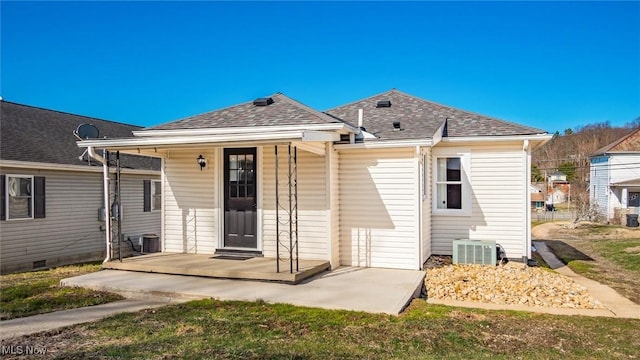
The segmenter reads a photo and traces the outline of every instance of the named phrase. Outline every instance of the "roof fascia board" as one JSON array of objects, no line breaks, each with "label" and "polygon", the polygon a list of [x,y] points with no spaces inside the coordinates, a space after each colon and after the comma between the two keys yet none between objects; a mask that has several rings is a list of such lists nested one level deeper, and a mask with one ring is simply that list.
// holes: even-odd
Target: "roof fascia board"
[{"label": "roof fascia board", "polygon": [[[0,167],[29,169],[40,170],[65,171],[101,173],[103,171],[102,166],[72,165],[48,163],[36,162],[30,162],[7,160],[0,160]],[[160,175],[160,171],[144,169],[130,169],[122,168],[121,172],[125,174],[142,175],[153,175],[158,176]]]},{"label": "roof fascia board", "polygon": [[335,144],[334,148],[339,150],[342,149],[363,149],[386,148],[413,147],[414,146],[432,146],[433,144],[432,139],[411,139],[407,140],[399,140],[377,141],[366,142],[349,144]]},{"label": "roof fascia board", "polygon": [[290,125],[276,126],[235,127],[217,128],[187,129],[169,130],[142,130],[133,132],[134,136],[139,137],[163,137],[176,136],[199,135],[216,135],[231,134],[235,135],[257,133],[275,133],[287,131],[304,130],[326,131],[331,130],[335,131],[344,130],[351,132],[358,132],[359,130],[345,123],[331,123],[329,124]]}]

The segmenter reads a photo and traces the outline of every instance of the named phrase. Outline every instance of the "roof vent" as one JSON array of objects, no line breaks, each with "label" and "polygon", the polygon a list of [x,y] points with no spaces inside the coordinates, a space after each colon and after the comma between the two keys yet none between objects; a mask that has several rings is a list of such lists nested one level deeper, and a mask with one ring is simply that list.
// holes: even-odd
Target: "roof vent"
[{"label": "roof vent", "polygon": [[394,121],[393,124],[393,129],[394,131],[398,131],[402,130],[401,125],[402,124],[398,121]]},{"label": "roof vent", "polygon": [[259,98],[254,100],[253,103],[254,106],[267,106],[275,102],[274,101],[271,97],[267,97],[269,98]]},{"label": "roof vent", "polygon": [[377,102],[376,108],[387,108],[391,106],[391,101],[389,100],[382,100]]}]

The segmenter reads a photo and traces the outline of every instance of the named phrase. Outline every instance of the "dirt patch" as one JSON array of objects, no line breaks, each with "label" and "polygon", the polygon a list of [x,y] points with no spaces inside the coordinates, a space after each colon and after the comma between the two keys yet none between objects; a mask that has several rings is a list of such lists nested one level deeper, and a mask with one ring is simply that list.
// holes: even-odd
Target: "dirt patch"
[{"label": "dirt patch", "polygon": [[632,254],[640,254],[640,246],[635,246],[637,247],[630,247],[623,250],[626,252]]}]

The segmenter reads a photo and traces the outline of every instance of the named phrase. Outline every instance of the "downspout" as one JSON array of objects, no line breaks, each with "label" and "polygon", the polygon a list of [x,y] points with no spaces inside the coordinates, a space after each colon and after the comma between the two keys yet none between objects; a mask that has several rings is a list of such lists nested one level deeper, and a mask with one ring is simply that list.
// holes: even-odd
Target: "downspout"
[{"label": "downspout", "polygon": [[524,181],[525,196],[526,200],[524,206],[525,230],[525,239],[522,259],[524,264],[527,265],[529,257],[529,252],[531,248],[531,215],[530,211],[531,197],[531,193],[529,189],[529,185],[531,177],[530,168],[529,141],[524,139],[523,147],[524,165],[525,183]]},{"label": "downspout", "polygon": [[[418,270],[424,270],[423,265],[424,263],[422,246],[424,234],[423,214],[424,192],[424,181],[427,181],[422,176],[424,173],[424,166],[426,166],[423,161],[424,157],[420,146],[416,146],[415,153],[418,158],[417,174],[418,196],[418,263]],[[422,178],[422,181],[419,180]]]},{"label": "downspout", "polygon": [[108,163],[105,158],[107,155],[107,151],[103,149],[103,156],[98,155],[94,150],[92,146],[87,147],[89,156],[99,162],[103,165],[103,180],[105,219],[105,234],[106,252],[106,256],[103,263],[110,261],[111,257],[111,231],[110,216],[109,193],[109,182]]}]

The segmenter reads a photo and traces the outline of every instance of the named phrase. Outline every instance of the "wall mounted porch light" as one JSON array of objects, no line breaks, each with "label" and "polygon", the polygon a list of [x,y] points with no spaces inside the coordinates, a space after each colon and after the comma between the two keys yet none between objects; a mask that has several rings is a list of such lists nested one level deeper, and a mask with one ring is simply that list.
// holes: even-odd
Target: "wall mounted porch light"
[{"label": "wall mounted porch light", "polygon": [[199,164],[201,172],[206,166],[206,159],[202,156],[204,155],[200,154],[197,159],[196,158],[198,164]]}]

